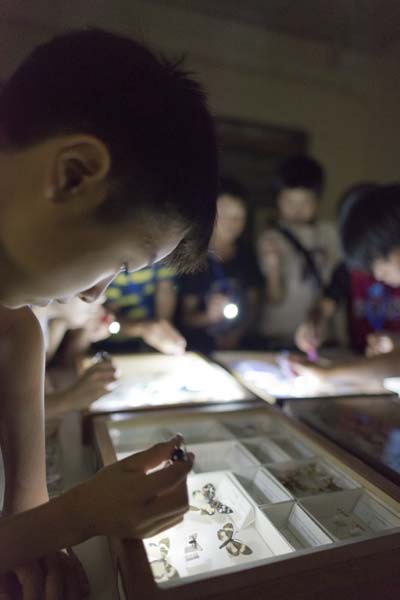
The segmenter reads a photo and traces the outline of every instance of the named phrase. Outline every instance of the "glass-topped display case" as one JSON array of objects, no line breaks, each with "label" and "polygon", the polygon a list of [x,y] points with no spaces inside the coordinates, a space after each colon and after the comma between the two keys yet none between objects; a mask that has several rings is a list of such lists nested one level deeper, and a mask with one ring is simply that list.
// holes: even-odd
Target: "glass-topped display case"
[{"label": "glass-topped display case", "polygon": [[367,397],[302,400],[288,403],[285,408],[287,413],[308,424],[376,469],[376,470],[400,485],[400,401],[396,396],[390,397]]},{"label": "glass-topped display case", "polygon": [[[400,581],[393,563],[393,552],[400,552],[400,490],[301,424],[293,422],[277,409],[269,407],[249,408],[243,403],[224,406],[111,415],[94,417],[93,432],[100,464],[108,464],[146,448],[178,431],[184,436],[187,450],[196,454],[193,469],[188,478],[189,509],[182,523],[144,542],[112,541],[113,554],[120,577],[121,598],[175,599],[210,598],[264,598],[267,590],[270,598],[318,598],[322,580],[330,593],[329,598],[343,598],[343,584],[351,597],[379,597],[365,595],[378,580],[385,598],[395,598],[391,591]],[[375,581],[370,581],[370,564],[375,565]]]},{"label": "glass-topped display case", "polygon": [[291,368],[289,361],[289,352],[215,352],[213,356],[214,360],[234,374],[237,380],[259,397],[272,404],[276,402],[280,403],[284,400],[296,398],[308,398],[365,395],[373,395],[392,394],[383,387],[383,382],[378,381],[372,382],[365,382],[362,386],[349,381],[322,382],[311,375],[296,376]]},{"label": "glass-topped display case", "polygon": [[[181,356],[170,356],[153,353],[122,355],[113,355],[112,359],[117,369],[119,378],[114,388],[108,393],[92,404],[90,408],[91,413],[104,413],[144,408],[151,408],[163,406],[179,406],[192,404],[196,405],[248,400],[254,400],[254,395],[240,384],[226,369],[202,356],[193,352],[188,352]],[[87,359],[86,366],[90,366],[90,359]]]}]

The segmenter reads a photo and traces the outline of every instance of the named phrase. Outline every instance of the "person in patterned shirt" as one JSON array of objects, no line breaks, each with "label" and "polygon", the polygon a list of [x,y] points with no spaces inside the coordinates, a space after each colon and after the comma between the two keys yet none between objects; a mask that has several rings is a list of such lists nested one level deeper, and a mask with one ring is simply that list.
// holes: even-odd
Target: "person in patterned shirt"
[{"label": "person in patterned shirt", "polygon": [[176,292],[174,282],[174,270],[162,263],[134,272],[121,272],[115,279],[106,291],[106,306],[115,316],[120,325],[120,332],[100,345],[110,351],[132,351],[143,348],[143,341],[149,346],[163,353],[170,354],[182,354],[186,347],[186,341],[178,331],[173,327],[172,322],[176,307]]}]

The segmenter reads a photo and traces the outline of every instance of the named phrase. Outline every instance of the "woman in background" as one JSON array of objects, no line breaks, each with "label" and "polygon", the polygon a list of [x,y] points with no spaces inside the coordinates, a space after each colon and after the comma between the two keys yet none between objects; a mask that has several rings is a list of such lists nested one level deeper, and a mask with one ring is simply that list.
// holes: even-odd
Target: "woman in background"
[{"label": "woman in background", "polygon": [[261,278],[257,265],[256,256],[243,240],[243,235],[248,217],[244,188],[234,180],[222,179],[220,183],[217,205],[217,219],[209,249],[207,270],[191,275],[185,275],[179,281],[180,293],[179,326],[187,340],[189,348],[207,353],[215,349],[226,350],[237,349],[243,346],[244,340],[257,316],[259,294],[258,289]]}]

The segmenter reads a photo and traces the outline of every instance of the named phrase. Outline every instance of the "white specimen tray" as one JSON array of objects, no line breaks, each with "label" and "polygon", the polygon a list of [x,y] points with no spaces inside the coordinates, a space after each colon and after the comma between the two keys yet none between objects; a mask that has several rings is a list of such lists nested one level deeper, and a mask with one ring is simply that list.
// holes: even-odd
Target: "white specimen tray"
[{"label": "white specimen tray", "polygon": [[286,503],[277,504],[264,509],[265,514],[291,545],[294,550],[300,550],[304,548],[314,547],[331,543],[331,539],[309,515],[305,511],[302,507],[293,502],[284,502]]},{"label": "white specimen tray", "polygon": [[327,496],[317,496],[303,500],[302,505],[314,519],[316,519],[332,538],[336,540],[365,536],[382,531],[395,528],[400,526],[400,518],[392,511],[371,494],[358,488],[358,490],[339,492]]},{"label": "white specimen tray", "polygon": [[[193,492],[200,489],[206,484],[212,483],[216,489],[216,497],[220,500],[229,501],[234,511],[232,514],[218,514],[201,516],[190,510],[185,516],[183,523],[153,538],[144,541],[150,563],[155,560],[160,560],[160,541],[169,539],[169,552],[165,558],[179,574],[180,580],[208,578],[210,572],[218,571],[222,573],[231,569],[238,570],[276,556],[293,552],[292,546],[257,506],[251,500],[236,478],[228,472],[215,472],[189,476],[188,482],[189,501],[192,501]],[[249,547],[252,554],[239,553],[235,557],[225,548],[220,548],[223,542],[218,537],[218,532],[223,531],[227,523],[232,528],[234,542],[241,548]],[[193,553],[189,553],[190,560],[185,559],[185,550],[189,544],[189,537],[196,534],[201,550],[197,551],[198,556],[193,558]],[[179,580],[175,579],[169,580],[166,575],[162,579],[156,580],[159,585],[176,585]]]},{"label": "white specimen tray", "polygon": [[269,465],[268,471],[276,478],[292,497],[299,498],[321,494],[330,494],[335,492],[359,487],[358,484],[349,477],[324,461],[320,460],[311,460],[307,461],[295,461],[284,464]]},{"label": "white specimen tray", "polygon": [[258,466],[259,462],[239,441],[233,440],[234,441],[215,442],[200,444],[187,445],[188,450],[194,453],[195,457],[195,462],[193,468],[194,472],[205,472],[225,470],[229,470],[235,473],[248,472],[248,470]]}]

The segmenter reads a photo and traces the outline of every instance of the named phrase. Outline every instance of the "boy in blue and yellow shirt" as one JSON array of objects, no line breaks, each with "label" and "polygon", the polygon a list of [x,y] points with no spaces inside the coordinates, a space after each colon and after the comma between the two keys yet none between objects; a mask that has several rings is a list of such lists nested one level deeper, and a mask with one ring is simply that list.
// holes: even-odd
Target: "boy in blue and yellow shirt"
[{"label": "boy in blue and yellow shirt", "polygon": [[113,336],[107,343],[107,349],[114,351],[134,351],[143,348],[143,342],[155,349],[168,354],[182,354],[187,346],[185,340],[171,324],[176,308],[176,294],[174,282],[174,271],[167,266],[156,264],[132,273],[122,272],[117,276],[106,292],[107,301],[106,305],[115,315],[121,327],[120,332],[117,336]]}]

